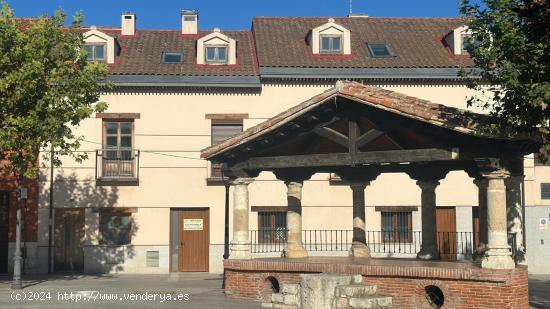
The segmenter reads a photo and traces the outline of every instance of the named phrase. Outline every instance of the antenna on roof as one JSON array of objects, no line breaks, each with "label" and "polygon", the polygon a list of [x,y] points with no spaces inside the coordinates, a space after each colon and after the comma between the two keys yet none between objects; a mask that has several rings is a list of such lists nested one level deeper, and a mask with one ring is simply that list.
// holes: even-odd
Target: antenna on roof
[{"label": "antenna on roof", "polygon": [[352,15],[352,0],[349,0],[349,15]]}]

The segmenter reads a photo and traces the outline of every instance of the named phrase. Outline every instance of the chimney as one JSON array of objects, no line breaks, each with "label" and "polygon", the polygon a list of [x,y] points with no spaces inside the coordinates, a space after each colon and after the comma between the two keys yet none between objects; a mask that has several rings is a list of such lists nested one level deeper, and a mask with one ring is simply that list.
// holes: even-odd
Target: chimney
[{"label": "chimney", "polygon": [[181,13],[182,19],[182,34],[197,34],[198,32],[198,11],[196,10],[188,10],[184,9]]},{"label": "chimney", "polygon": [[135,35],[136,27],[136,15],[132,13],[127,12],[127,13],[122,14],[121,19],[121,34],[124,35],[131,36]]}]

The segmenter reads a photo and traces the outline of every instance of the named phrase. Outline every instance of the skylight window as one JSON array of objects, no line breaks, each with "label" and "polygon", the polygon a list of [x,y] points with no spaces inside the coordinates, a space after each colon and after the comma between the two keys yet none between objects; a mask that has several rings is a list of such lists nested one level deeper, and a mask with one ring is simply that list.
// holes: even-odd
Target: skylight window
[{"label": "skylight window", "polygon": [[164,53],[163,54],[162,61],[165,63],[181,63],[183,57],[181,53],[166,52]]},{"label": "skylight window", "polygon": [[338,35],[321,35],[320,38],[320,53],[322,53],[337,54],[342,53],[342,37]]},{"label": "skylight window", "polygon": [[382,43],[378,43],[374,44],[368,44],[368,46],[371,56],[376,58],[377,57],[391,57],[392,55],[387,45]]}]

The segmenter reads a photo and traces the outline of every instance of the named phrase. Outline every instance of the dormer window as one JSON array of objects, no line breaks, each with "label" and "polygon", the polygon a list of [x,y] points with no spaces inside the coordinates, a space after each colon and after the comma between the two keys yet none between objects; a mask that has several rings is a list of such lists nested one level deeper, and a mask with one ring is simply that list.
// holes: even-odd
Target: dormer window
[{"label": "dormer window", "polygon": [[85,44],[84,48],[87,54],[87,61],[105,61],[105,45],[103,44]]},{"label": "dormer window", "polygon": [[88,31],[83,34],[84,44],[83,48],[86,52],[86,56],[88,61],[100,61],[105,62],[112,65],[115,61],[115,57],[118,53],[119,47],[114,38],[115,37],[110,36],[105,33],[98,30],[95,26],[91,26],[89,31]]},{"label": "dormer window", "polygon": [[215,28],[213,32],[197,40],[197,64],[202,65],[235,65],[237,61],[237,44],[236,40],[222,33],[219,28]]},{"label": "dormer window", "polygon": [[183,57],[181,53],[168,52],[164,52],[162,58],[162,62],[165,63],[171,64],[172,63],[181,63]]},{"label": "dormer window", "polygon": [[351,38],[350,31],[342,26],[336,23],[334,19],[330,18],[327,23],[312,29],[310,35],[309,33],[308,41],[311,46],[311,50],[313,54],[330,54],[351,55]]},{"label": "dormer window", "polygon": [[464,54],[469,54],[468,50],[471,44],[474,46],[474,47],[479,45],[479,41],[478,41],[474,38],[472,38],[472,35],[463,33],[462,35],[461,33],[461,54],[466,55]]},{"label": "dormer window", "polygon": [[342,36],[340,35],[321,35],[320,38],[320,53],[331,54],[338,54],[342,53]]},{"label": "dormer window", "polygon": [[372,57],[376,58],[391,57],[392,55],[387,45],[382,43],[371,43],[369,44],[368,45],[369,51]]},{"label": "dormer window", "polygon": [[450,48],[454,55],[469,55],[468,48],[471,43],[475,46],[480,43],[474,38],[472,33],[467,26],[462,26],[457,28],[452,31],[445,37],[445,41],[449,48]]},{"label": "dormer window", "polygon": [[208,64],[227,64],[227,46],[206,46],[205,49],[205,62]]}]

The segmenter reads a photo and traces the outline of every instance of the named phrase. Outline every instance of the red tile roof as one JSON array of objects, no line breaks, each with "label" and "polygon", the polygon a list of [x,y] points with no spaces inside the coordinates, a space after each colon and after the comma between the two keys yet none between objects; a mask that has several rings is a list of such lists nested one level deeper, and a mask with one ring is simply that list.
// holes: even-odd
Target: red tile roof
[{"label": "red tile roof", "polygon": [[479,132],[479,126],[483,118],[487,119],[487,116],[452,107],[447,106],[377,87],[364,85],[356,82],[343,81],[337,83],[336,87],[330,89],[263,122],[230,139],[202,150],[201,158],[211,158],[257,138],[272,131],[316,108],[320,105],[331,101],[327,99],[339,96],[377,108],[445,128],[471,135],[483,135],[487,137],[500,138],[500,136],[492,135]]},{"label": "red tile roof", "polygon": [[[116,38],[121,48],[120,54],[115,58],[115,64],[111,66],[111,73],[117,75],[168,75],[191,76],[254,76],[258,75],[254,46],[250,31],[223,31],[221,32],[237,41],[237,65],[196,65],[196,40],[212,32],[200,30],[198,35],[182,35],[179,30],[138,30],[134,36],[121,36],[119,30],[97,28],[98,30],[106,33]],[[183,54],[183,60],[181,64],[169,64],[161,62],[162,52],[179,52]]]},{"label": "red tile roof", "polygon": [[[328,17],[301,18],[275,17],[255,17],[253,21],[253,30],[255,38],[260,67],[293,67],[316,68],[444,68],[471,67],[474,63],[467,57],[454,55],[444,42],[444,37],[453,30],[463,25],[463,20],[458,18],[388,18],[352,17],[334,18],[336,23],[351,31],[351,56],[335,56],[313,55],[306,39],[312,29],[328,22]],[[374,58],[369,54],[367,43],[386,43],[396,57],[384,58]]]}]

